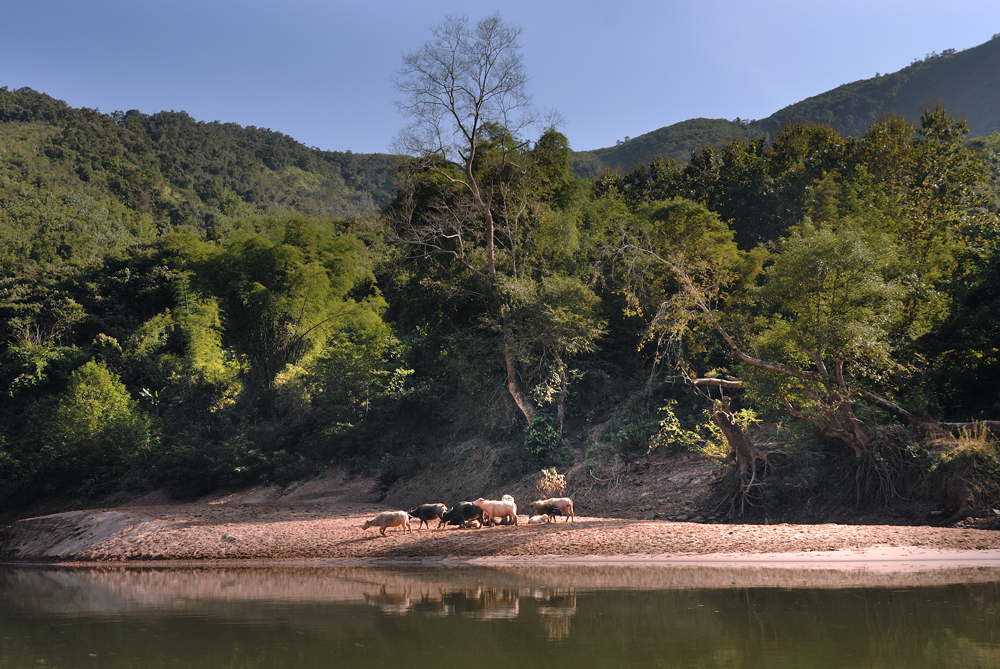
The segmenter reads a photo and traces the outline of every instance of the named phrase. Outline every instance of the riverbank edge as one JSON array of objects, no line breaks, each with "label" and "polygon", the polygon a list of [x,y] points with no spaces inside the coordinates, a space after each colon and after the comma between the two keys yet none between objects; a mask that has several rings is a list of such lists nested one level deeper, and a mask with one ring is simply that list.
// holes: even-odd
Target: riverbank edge
[{"label": "riverbank edge", "polygon": [[199,559],[68,561],[10,560],[0,561],[0,566],[13,567],[26,566],[72,568],[121,567],[129,568],[174,567],[238,568],[291,566],[314,567],[328,566],[507,567],[555,568],[567,566],[682,567],[688,566],[738,568],[865,570],[899,572],[979,568],[997,569],[1000,581],[1000,549],[969,549],[965,550],[889,546],[863,550],[805,551],[780,553],[643,554],[613,555],[459,556],[448,555],[417,558],[401,558]]}]

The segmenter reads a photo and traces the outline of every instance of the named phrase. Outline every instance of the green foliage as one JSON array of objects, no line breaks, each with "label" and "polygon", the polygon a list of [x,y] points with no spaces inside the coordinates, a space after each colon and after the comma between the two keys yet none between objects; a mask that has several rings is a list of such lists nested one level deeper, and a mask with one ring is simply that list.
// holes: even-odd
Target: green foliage
[{"label": "green foliage", "polygon": [[[737,136],[753,137],[760,134],[759,130],[751,129],[742,122],[713,119],[700,118],[685,121],[661,128],[635,138],[627,138],[613,147],[599,149],[588,152],[613,169],[628,170],[641,163],[649,163],[658,158],[669,160],[685,160],[693,153],[708,147],[721,147]],[[584,176],[593,176],[592,170]]]},{"label": "green foliage", "polygon": [[954,446],[943,453],[930,469],[930,475],[934,489],[947,491],[949,481],[960,480],[967,482],[971,493],[971,506],[976,514],[987,515],[1000,504],[1000,442],[982,423],[961,430]]},{"label": "green foliage", "polygon": [[[979,254],[995,223],[985,211],[985,167],[962,143],[966,128],[938,109],[924,113],[920,130],[893,116],[873,126],[861,140],[842,140],[829,130],[787,129],[770,149],[761,142],[731,141],[722,151],[705,150],[684,167],[661,162],[621,177],[607,176],[597,188],[599,197],[622,199],[638,221],[618,234],[617,256],[624,267],[630,314],[650,313],[648,335],[688,376],[710,367],[719,337],[724,341],[723,351],[743,363],[740,375],[766,414],[780,407],[819,426],[827,436],[843,441],[861,456],[870,440],[850,398],[857,395],[898,414],[891,403],[876,396],[911,387],[922,360],[916,341],[939,326],[948,310],[947,282],[963,258]],[[649,216],[650,208],[661,212],[662,204],[648,198],[691,190],[706,200],[709,211],[743,211],[744,237],[783,234],[764,251],[743,255],[726,247],[726,226],[694,226],[695,236],[686,238],[686,221],[709,220],[674,200],[677,215]],[[766,211],[811,213],[784,229],[764,226],[753,218]],[[822,160],[812,158],[822,148]]]},{"label": "green foliage", "polygon": [[936,54],[917,60],[899,71],[849,83],[781,109],[766,118],[755,121],[712,119],[691,119],[618,142],[616,146],[574,154],[577,174],[591,178],[600,177],[603,167],[626,172],[643,163],[649,163],[657,159],[684,161],[707,148],[719,149],[735,137],[752,140],[761,136],[776,139],[791,126],[804,123],[826,127],[836,134],[860,138],[868,132],[870,127],[891,114],[914,121],[920,118],[930,100],[945,100],[952,109],[963,111],[973,135],[985,135],[1000,128],[1000,93],[981,84],[989,79],[1000,58],[1000,40],[995,39],[976,47],[958,52]]},{"label": "green foliage", "polygon": [[[260,394],[257,399],[266,415],[270,410],[268,395],[276,377],[287,365],[296,364],[316,353],[329,333],[350,325],[377,325],[385,303],[378,292],[370,289],[373,276],[364,261],[364,248],[355,236],[346,234],[327,235],[331,232],[302,217],[289,217],[271,231],[280,241],[260,235],[229,243],[225,248],[206,249],[204,257],[193,263],[198,288],[218,300],[223,322],[223,343],[240,355],[248,368],[247,391]],[[367,294],[354,292],[367,286]]]},{"label": "green foliage", "polygon": [[505,286],[504,300],[509,306],[510,337],[514,354],[521,362],[524,378],[536,401],[543,406],[556,405],[558,427],[561,431],[562,404],[570,382],[580,372],[569,365],[573,358],[594,351],[597,342],[604,332],[604,325],[599,316],[599,298],[587,287],[573,277],[549,276],[537,283],[523,280]]},{"label": "green foliage", "polygon": [[[583,435],[588,466],[613,466],[658,447],[727,456],[719,429],[704,414],[704,399],[676,377],[740,375],[746,391],[733,399],[737,424],[773,445],[746,500],[766,506],[805,504],[833,481],[850,481],[829,494],[880,505],[913,491],[931,465],[915,436],[885,425],[886,416],[859,392],[876,392],[925,415],[995,418],[998,340],[996,135],[967,144],[967,127],[937,108],[923,113],[919,130],[898,115],[865,120],[844,106],[859,131],[846,138],[829,126],[784,124],[781,130],[743,121],[693,122],[601,152],[572,154],[567,136],[549,127],[532,143],[496,118],[481,118],[465,147],[467,160],[432,152],[407,162],[395,194],[391,157],[319,152],[269,130],[195,121],[185,114],[78,110],[29,90],[0,90],[0,487],[6,507],[47,495],[75,500],[149,485],[189,494],[259,482],[286,482],[336,464],[380,476],[384,485],[424,468],[449,441],[472,438],[518,454],[504,460],[504,476],[572,461],[571,444]],[[977,481],[995,477],[990,452],[962,449],[934,471],[976,471]],[[830,443],[847,416],[869,445],[854,459]],[[588,182],[573,173],[601,174],[601,159],[627,166],[655,155],[666,157]],[[961,56],[949,54],[910,70],[920,76]],[[789,410],[805,420],[766,424]],[[746,492],[737,472],[733,490]]]},{"label": "green foliage", "polygon": [[552,464],[552,459],[556,457],[564,442],[559,433],[553,415],[541,407],[534,412],[531,423],[525,428],[524,437],[524,451],[533,466]]},{"label": "green foliage", "polygon": [[940,390],[939,401],[944,415],[964,419],[989,419],[1000,414],[1000,396],[996,391],[996,380],[1000,371],[1000,254],[995,247],[987,257],[975,262],[953,287],[955,307],[941,327],[928,332],[920,341],[922,352],[932,360],[930,375]]},{"label": "green foliage", "polygon": [[38,147],[53,140],[56,129],[42,123],[0,123],[0,266],[0,271],[6,272],[56,264],[88,265],[99,261],[109,252],[121,251],[132,245],[151,240],[156,231],[149,216],[131,209],[98,186],[83,180],[66,165],[57,165]]},{"label": "green foliage", "polygon": [[0,209],[4,214],[8,239],[27,249],[33,237],[45,237],[34,245],[46,250],[48,238],[66,237],[62,253],[85,258],[97,244],[149,233],[152,220],[161,226],[189,225],[208,229],[230,217],[261,211],[298,211],[307,214],[345,216],[377,213],[391,200],[396,160],[393,156],[330,152],[311,149],[278,132],[233,124],[197,122],[182,112],[162,112],[148,116],[135,110],[107,115],[89,109],[75,109],[30,89],[11,91],[0,87]]},{"label": "green foliage", "polygon": [[967,131],[964,120],[956,122],[939,109],[924,113],[919,130],[899,117],[888,117],[871,126],[861,139],[843,138],[826,126],[790,125],[775,135],[770,147],[762,140],[734,139],[718,151],[710,147],[692,154],[688,165],[657,160],[622,174],[606,174],[596,186],[598,196],[620,198],[632,211],[652,201],[681,197],[703,203],[731,226],[741,247],[747,249],[762,242],[774,241],[809,214],[817,220],[839,215],[869,218],[880,213],[879,227],[893,228],[919,258],[930,258],[948,251],[961,236],[980,244],[986,235],[995,234],[995,221],[985,211],[990,199],[985,167],[963,143]]},{"label": "green foliage", "polygon": [[621,289],[627,298],[626,314],[642,317],[646,324],[646,341],[655,342],[657,354],[681,365],[682,372],[694,363],[692,356],[702,356],[710,351],[697,335],[702,324],[703,305],[717,304],[724,300],[729,290],[750,279],[759,267],[759,263],[747,262],[732,240],[732,232],[707,208],[690,201],[677,198],[669,201],[650,203],[639,208],[633,217],[622,220],[617,234],[616,265],[621,267],[624,283]]},{"label": "green foliage", "polygon": [[284,484],[316,472],[315,465],[306,461],[303,456],[280,449],[263,447],[244,435],[236,435],[222,441],[176,443],[159,458],[159,467],[163,470],[157,482],[169,486],[180,495],[195,496],[223,487],[237,488],[253,483],[275,483]]},{"label": "green foliage", "polygon": [[866,451],[868,439],[848,398],[853,394],[891,388],[910,372],[898,352],[905,344],[905,332],[928,326],[906,308],[908,292],[914,289],[900,255],[889,236],[846,220],[818,225],[807,219],[776,246],[772,264],[765,269],[760,285],[748,292],[748,307],[757,313],[751,326],[748,322],[742,351],[754,351],[752,359],[744,354],[740,373],[752,397],[764,407],[784,407],[789,413],[817,424],[829,436],[843,441],[859,455]]},{"label": "green foliage", "polygon": [[[462,151],[475,153],[474,163],[447,162],[431,151],[410,166],[399,196],[385,217],[389,235],[400,249],[404,271],[395,270],[396,282],[386,284],[390,303],[398,305],[388,316],[404,328],[424,332],[436,350],[435,375],[443,368],[487,409],[475,412],[487,425],[512,427],[517,418],[506,413],[512,408],[529,420],[536,403],[554,406],[558,430],[563,428],[565,402],[571,386],[584,372],[574,363],[594,351],[604,331],[599,300],[593,289],[593,265],[603,240],[603,222],[589,212],[589,189],[569,172],[569,141],[553,128],[545,130],[532,147],[494,120],[486,119]],[[513,403],[499,404],[493,391],[498,381],[506,386]],[[411,309],[410,297],[426,302],[419,311]]]},{"label": "green foliage", "polygon": [[995,129],[988,135],[969,139],[967,143],[969,148],[975,151],[977,158],[988,167],[989,174],[988,179],[988,191],[991,198],[989,210],[995,213],[1000,210],[1000,131]]},{"label": "green foliage", "polygon": [[25,458],[34,487],[47,495],[89,498],[118,489],[128,474],[140,470],[149,463],[154,435],[154,424],[130,396],[120,379],[102,364],[90,361],[72,373],[67,388],[52,404],[40,407],[35,411],[37,450]]},{"label": "green foliage", "polygon": [[934,55],[918,60],[897,72],[885,74],[847,84],[782,109],[754,125],[764,131],[776,132],[785,125],[803,120],[830,125],[839,133],[861,137],[871,124],[892,113],[912,119],[919,118],[929,100],[944,99],[952,108],[965,110],[974,134],[985,134],[1000,125],[998,92],[984,89],[981,82],[1000,57],[1000,41],[994,39],[978,46],[954,53]]},{"label": "green foliage", "polygon": [[[684,428],[675,412],[677,404],[676,400],[672,400],[660,409],[659,431],[649,439],[648,451],[651,452],[658,448],[662,448],[667,451],[682,451],[691,450],[702,444],[706,440],[698,432]],[[721,433],[713,434],[713,436],[722,437]]]},{"label": "green foliage", "polygon": [[787,364],[812,366],[810,359],[799,349],[803,347],[825,359],[848,367],[853,374],[877,381],[894,370],[895,365],[890,334],[901,309],[904,286],[890,278],[896,265],[893,245],[886,236],[857,229],[848,223],[835,227],[806,221],[782,241],[763,277],[763,285],[753,293],[764,309],[754,347],[769,354],[770,358]]},{"label": "green foliage", "polygon": [[380,325],[364,330],[342,330],[334,335],[321,355],[311,364],[305,381],[313,408],[322,414],[327,433],[342,434],[359,425],[372,420],[372,412],[383,411],[392,400],[402,398],[407,391],[406,381],[414,372],[404,366],[405,349],[387,326]]},{"label": "green foliage", "polygon": [[630,392],[626,397],[613,397],[616,403],[600,433],[601,441],[612,445],[626,457],[634,457],[648,452],[650,440],[659,431],[659,408],[654,406],[651,394],[644,390]]},{"label": "green foliage", "polygon": [[601,160],[591,151],[577,151],[570,154],[569,161],[571,172],[578,177],[589,180],[595,180],[600,178],[607,169]]}]

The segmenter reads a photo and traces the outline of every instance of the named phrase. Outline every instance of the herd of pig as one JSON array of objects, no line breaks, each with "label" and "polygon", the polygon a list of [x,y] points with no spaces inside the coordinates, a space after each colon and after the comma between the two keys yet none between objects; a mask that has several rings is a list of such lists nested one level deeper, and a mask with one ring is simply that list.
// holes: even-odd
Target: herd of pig
[{"label": "herd of pig", "polygon": [[[438,520],[438,527],[445,525],[453,525],[463,528],[474,529],[487,525],[518,525],[517,506],[512,496],[505,495],[499,500],[488,500],[481,498],[473,502],[461,502],[450,509],[442,503],[424,504],[409,512],[403,511],[386,511],[363,523],[362,530],[378,526],[383,537],[387,528],[400,527],[402,531],[412,531],[411,521],[419,521],[418,530],[426,524],[429,530],[431,521]],[[574,519],[572,500],[568,496],[534,501],[529,507],[529,524],[546,523],[554,521],[558,515],[565,516],[567,522]]]}]

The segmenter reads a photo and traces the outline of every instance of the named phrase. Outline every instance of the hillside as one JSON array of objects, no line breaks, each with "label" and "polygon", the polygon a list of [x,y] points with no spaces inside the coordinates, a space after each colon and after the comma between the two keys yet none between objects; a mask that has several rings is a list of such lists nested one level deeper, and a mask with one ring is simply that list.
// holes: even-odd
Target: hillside
[{"label": "hillside", "polygon": [[92,261],[90,246],[97,254],[118,246],[113,240],[147,236],[153,230],[184,225],[206,230],[222,217],[250,213],[297,212],[312,215],[347,217],[378,213],[394,196],[394,156],[324,151],[310,148],[279,132],[229,123],[196,121],[184,112],[169,111],[148,115],[135,110],[105,114],[89,109],[79,109],[28,88],[13,91],[0,87],[0,246],[5,254],[22,259],[36,256],[43,249],[58,248],[84,262]]},{"label": "hillside", "polygon": [[720,146],[737,136],[750,137],[760,133],[743,122],[718,119],[697,118],[671,125],[622,142],[615,146],[587,152],[597,157],[603,164],[615,169],[627,169],[638,163],[650,161],[657,157],[672,158],[682,162],[689,158],[691,151],[709,145]]},{"label": "hillside", "polygon": [[983,136],[1000,127],[1000,35],[981,45],[959,52],[949,49],[940,54],[932,54],[896,72],[846,84],[786,107],[763,119],[749,122],[698,118],[670,125],[609,147],[574,154],[574,169],[582,176],[590,176],[604,169],[625,170],[658,157],[686,160],[692,152],[709,145],[719,147],[734,137],[772,136],[788,125],[799,123],[814,123],[832,126],[841,135],[862,136],[873,123],[888,114],[896,114],[918,124],[922,112],[939,104],[953,116],[967,121],[971,136]]},{"label": "hillside", "polygon": [[972,136],[984,135],[1000,127],[1000,35],[979,46],[958,52],[947,50],[941,54],[932,54],[897,72],[847,84],[789,106],[753,125],[771,134],[788,124],[802,121],[828,124],[842,134],[861,136],[870,125],[886,114],[894,113],[913,121],[918,120],[922,111],[937,104],[947,109],[950,114],[967,121]]}]

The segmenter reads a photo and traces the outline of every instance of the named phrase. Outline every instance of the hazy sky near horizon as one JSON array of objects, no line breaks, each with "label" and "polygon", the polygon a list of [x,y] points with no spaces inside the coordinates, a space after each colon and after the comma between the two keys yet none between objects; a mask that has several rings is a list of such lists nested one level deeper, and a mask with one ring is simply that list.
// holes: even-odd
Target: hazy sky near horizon
[{"label": "hazy sky near horizon", "polygon": [[430,27],[451,14],[467,14],[473,21],[494,11],[523,28],[521,43],[536,107],[561,111],[564,130],[575,150],[600,148],[692,117],[761,119],[788,105],[845,83],[897,70],[935,50],[972,48],[1000,32],[1000,1],[960,0],[944,5],[926,0],[807,2],[789,0],[605,1],[546,2],[542,0],[475,3],[389,0],[379,2],[224,0],[0,0],[0,87],[31,87],[78,107],[139,111],[183,110],[196,119],[270,128],[321,149],[384,153],[404,122],[392,102],[397,96],[390,79],[400,66],[401,56],[428,40]]}]

